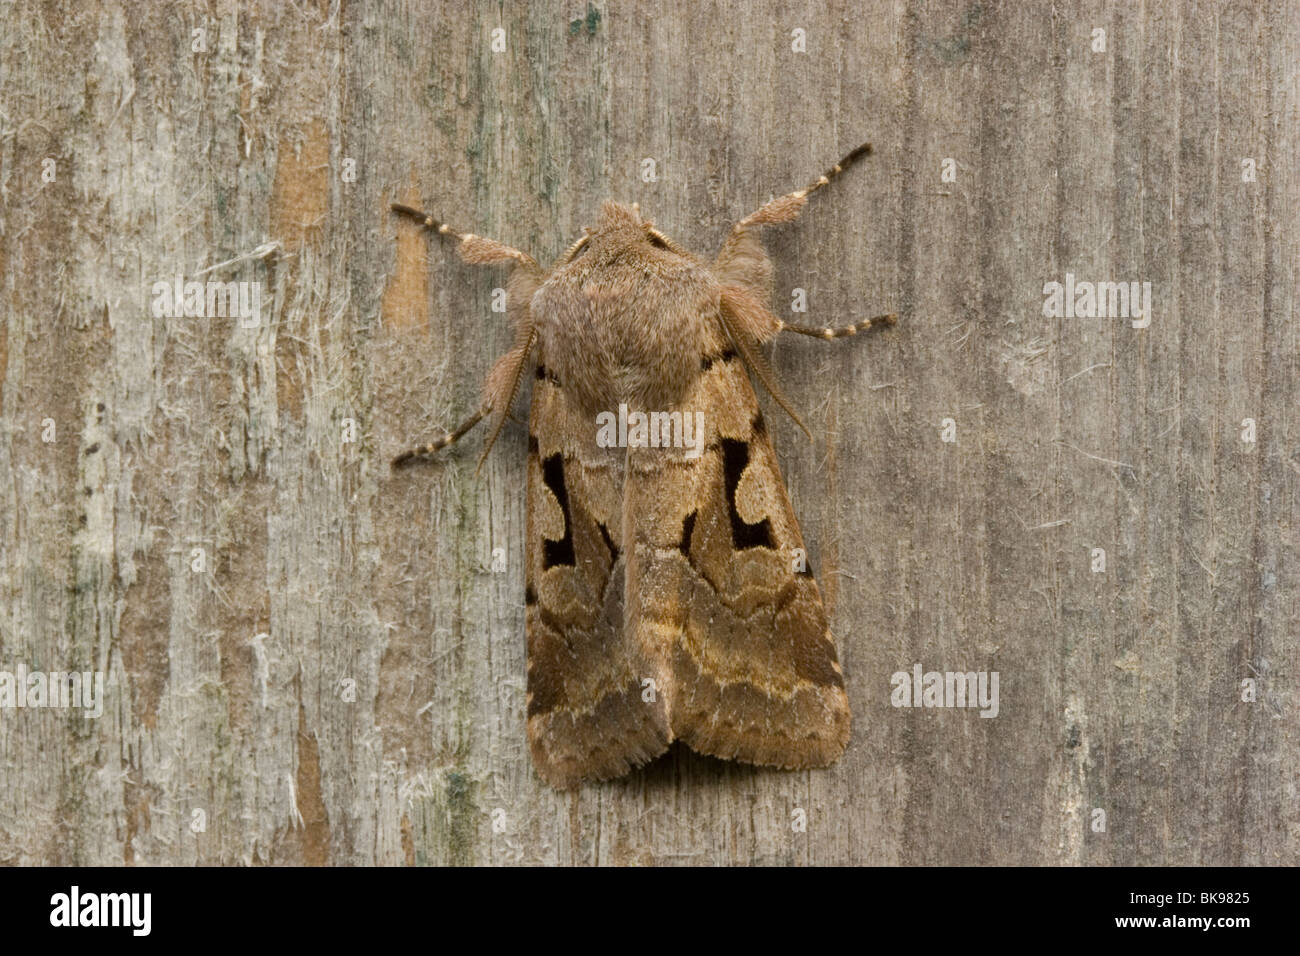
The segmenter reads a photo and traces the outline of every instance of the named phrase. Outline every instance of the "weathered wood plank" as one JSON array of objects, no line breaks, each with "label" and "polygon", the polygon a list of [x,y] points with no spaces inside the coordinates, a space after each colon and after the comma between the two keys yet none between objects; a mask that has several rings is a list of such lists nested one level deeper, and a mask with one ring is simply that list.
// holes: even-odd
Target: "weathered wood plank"
[{"label": "weathered wood plank", "polygon": [[[0,9],[0,671],[99,670],[107,677],[103,713],[0,708],[0,863],[1295,863],[1300,840],[1296,794],[1300,345],[1296,314],[1300,17],[1294,4],[736,4],[295,4],[40,4],[19,0]],[[781,313],[805,290],[811,323],[837,324],[897,308],[898,330],[837,343],[781,342],[773,363],[816,434],[811,445],[774,410],[768,417],[840,641],[856,723],[848,753],[832,770],[784,775],[677,752],[623,781],[557,795],[535,778],[524,747],[523,429],[508,427],[477,480],[474,437],[435,465],[392,475],[388,458],[467,415],[510,332],[490,306],[503,272],[472,269],[387,213],[390,200],[423,204],[451,223],[554,257],[610,197],[634,202],[676,241],[710,255],[734,221],[867,138],[878,154],[814,200],[799,224],[770,231]],[[891,674],[931,670],[999,672],[999,714],[891,706]],[[1044,283],[1077,280],[1152,283],[1152,321],[1044,316]],[[177,277],[258,283],[262,321],[155,315],[153,285]]]}]

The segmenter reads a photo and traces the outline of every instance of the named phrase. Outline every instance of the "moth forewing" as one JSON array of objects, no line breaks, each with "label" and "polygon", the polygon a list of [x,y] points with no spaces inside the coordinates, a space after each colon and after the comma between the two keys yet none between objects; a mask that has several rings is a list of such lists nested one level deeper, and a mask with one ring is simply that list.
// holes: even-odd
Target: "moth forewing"
[{"label": "moth forewing", "polygon": [[670,740],[664,699],[651,694],[643,700],[642,681],[650,666],[627,635],[624,605],[625,570],[623,512],[625,464],[624,449],[598,447],[588,416],[573,404],[559,380],[539,362],[530,410],[526,523],[527,733],[535,766],[545,781],[563,789],[584,780],[613,778],[665,751]]},{"label": "moth forewing", "polygon": [[796,571],[794,556],[803,543],[757,402],[739,358],[725,351],[702,374],[682,406],[704,408],[703,453],[693,460],[676,449],[629,448],[624,498],[625,526],[633,529],[626,573],[629,628],[634,630],[642,655],[667,672],[668,721],[672,735],[700,753],[789,769],[824,766],[838,758],[848,741],[850,712],[836,653],[815,579],[809,573]]}]

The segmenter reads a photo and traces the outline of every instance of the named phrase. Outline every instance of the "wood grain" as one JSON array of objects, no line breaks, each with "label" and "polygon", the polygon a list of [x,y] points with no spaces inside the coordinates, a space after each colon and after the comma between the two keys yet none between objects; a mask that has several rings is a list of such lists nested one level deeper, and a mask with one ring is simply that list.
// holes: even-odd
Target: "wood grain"
[{"label": "wood grain", "polygon": [[[363,4],[15,3],[0,4],[0,669],[103,670],[108,685],[102,718],[51,709],[0,709],[0,863],[1281,864],[1297,862],[1300,405],[1297,310],[1300,16],[1294,3],[755,3]],[[505,270],[473,269],[387,212],[390,201],[418,202],[450,223],[552,259],[591,222],[602,198],[634,201],[673,240],[711,256],[736,220],[869,139],[877,153],[812,199],[800,222],[770,230],[779,316],[830,327],[897,309],[897,329],[833,342],[781,341],[772,362],[816,438],[811,445],[766,397],[763,406],[831,616],[855,718],[847,754],[833,769],[789,774],[718,762],[679,750],[625,780],[558,795],[534,776],[525,745],[523,528],[526,433],[509,424],[477,480],[477,435],[436,464],[390,474],[389,457],[454,425],[476,407],[482,379],[511,336],[491,302]],[[891,707],[890,676],[919,664],[936,671],[998,670],[1000,713]],[[151,287],[178,275],[262,283],[263,322],[153,315]],[[1078,279],[1153,283],[1152,323],[1043,316],[1043,284]],[[789,313],[795,287],[807,291],[808,314]]]}]

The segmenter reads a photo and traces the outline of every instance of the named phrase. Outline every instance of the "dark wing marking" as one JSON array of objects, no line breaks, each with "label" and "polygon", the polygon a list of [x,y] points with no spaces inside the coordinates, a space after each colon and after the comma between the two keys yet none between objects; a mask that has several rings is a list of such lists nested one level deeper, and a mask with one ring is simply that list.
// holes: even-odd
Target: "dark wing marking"
[{"label": "dark wing marking", "polygon": [[706,447],[694,461],[681,449],[639,448],[628,451],[624,521],[632,540],[627,545],[627,620],[644,658],[657,666],[672,735],[701,753],[789,769],[824,766],[839,758],[849,738],[850,712],[834,644],[816,582],[810,573],[795,573],[794,551],[804,544],[743,363],[724,354],[708,364],[679,407],[683,413],[703,412]]},{"label": "dark wing marking", "polygon": [[528,659],[527,735],[536,768],[546,782],[565,789],[583,780],[615,778],[665,751],[670,740],[663,697],[644,700],[644,679],[657,677],[624,632],[623,498],[625,451],[595,447],[595,423],[567,398],[562,383],[546,371],[536,378],[530,417],[530,449],[528,471],[526,624]]}]

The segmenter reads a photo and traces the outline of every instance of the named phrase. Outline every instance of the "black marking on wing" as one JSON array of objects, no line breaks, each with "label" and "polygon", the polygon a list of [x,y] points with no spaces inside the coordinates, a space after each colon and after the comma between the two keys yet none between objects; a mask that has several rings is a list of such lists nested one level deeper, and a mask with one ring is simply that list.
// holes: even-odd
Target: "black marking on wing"
[{"label": "black marking on wing", "polygon": [[561,509],[564,522],[564,536],[559,541],[543,538],[543,570],[560,565],[574,566],[575,560],[572,531],[572,521],[564,474],[563,457],[560,453],[555,453],[543,461],[543,481],[553,494]]},{"label": "black marking on wing", "polygon": [[720,362],[725,364],[731,361],[737,357],[737,353],[734,348],[729,347],[717,354],[709,356],[704,356],[701,360],[701,371],[706,372],[710,370],[713,365]]},{"label": "black marking on wing", "polygon": [[725,492],[731,522],[733,546],[738,550],[756,547],[775,548],[770,521],[767,517],[757,523],[751,524],[743,520],[737,511],[735,499],[738,484],[749,462],[750,454],[748,442],[724,438],[722,442],[725,482]]},{"label": "black marking on wing", "polygon": [[606,526],[604,522],[599,522],[598,527],[605,545],[609,551],[610,557],[609,564],[611,568],[616,563],[620,553],[618,547],[614,544]]},{"label": "black marking on wing", "polygon": [[689,559],[690,547],[697,515],[697,511],[693,510],[688,514],[684,518],[681,538],[678,545],[680,552]]}]

